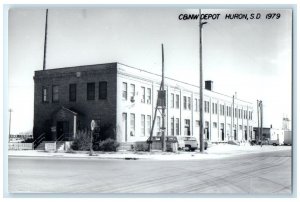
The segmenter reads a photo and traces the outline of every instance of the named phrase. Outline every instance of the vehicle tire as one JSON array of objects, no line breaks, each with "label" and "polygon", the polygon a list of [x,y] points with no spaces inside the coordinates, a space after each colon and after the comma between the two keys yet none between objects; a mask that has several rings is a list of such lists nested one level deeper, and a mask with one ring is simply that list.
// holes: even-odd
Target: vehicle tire
[{"label": "vehicle tire", "polygon": [[191,148],[190,151],[194,152],[195,150],[195,148]]},{"label": "vehicle tire", "polygon": [[273,143],[273,146],[277,146],[277,144],[275,143]]},{"label": "vehicle tire", "polygon": [[185,146],[188,148],[188,151],[191,151],[191,146],[189,145]]}]

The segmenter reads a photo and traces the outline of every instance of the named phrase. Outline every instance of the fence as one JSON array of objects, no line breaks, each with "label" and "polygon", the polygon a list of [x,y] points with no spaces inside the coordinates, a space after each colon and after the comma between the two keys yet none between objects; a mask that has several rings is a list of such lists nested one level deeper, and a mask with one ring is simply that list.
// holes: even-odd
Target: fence
[{"label": "fence", "polygon": [[9,150],[33,150],[33,143],[9,143]]}]

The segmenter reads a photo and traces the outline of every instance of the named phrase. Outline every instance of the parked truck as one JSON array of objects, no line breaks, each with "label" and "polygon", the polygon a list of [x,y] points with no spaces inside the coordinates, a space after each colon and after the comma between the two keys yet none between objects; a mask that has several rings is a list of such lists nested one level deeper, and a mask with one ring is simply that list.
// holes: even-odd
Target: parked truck
[{"label": "parked truck", "polygon": [[291,131],[284,131],[284,142],[283,140],[284,145],[292,145],[292,140]]}]

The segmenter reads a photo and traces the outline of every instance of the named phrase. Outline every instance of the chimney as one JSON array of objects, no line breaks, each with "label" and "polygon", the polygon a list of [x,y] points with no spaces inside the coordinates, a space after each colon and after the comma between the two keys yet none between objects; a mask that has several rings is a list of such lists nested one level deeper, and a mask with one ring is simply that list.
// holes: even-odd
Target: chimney
[{"label": "chimney", "polygon": [[208,90],[212,91],[213,89],[213,81],[209,80],[205,81],[205,89]]}]

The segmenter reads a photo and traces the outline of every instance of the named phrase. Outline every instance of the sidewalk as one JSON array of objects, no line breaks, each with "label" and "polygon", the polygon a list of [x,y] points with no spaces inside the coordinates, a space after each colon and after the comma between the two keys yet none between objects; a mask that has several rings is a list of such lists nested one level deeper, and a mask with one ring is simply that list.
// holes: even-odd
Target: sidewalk
[{"label": "sidewalk", "polygon": [[151,153],[147,152],[132,152],[128,151],[110,152],[94,152],[94,156],[89,156],[89,152],[77,152],[73,153],[57,152],[49,152],[32,150],[16,151],[12,151],[12,150],[8,152],[9,157],[17,156],[32,157],[47,157],[70,158],[75,158],[98,159],[108,159],[143,160],[189,160],[212,159],[216,159],[223,158],[252,153],[271,152],[285,150],[291,150],[291,146],[277,146],[265,145],[261,147],[256,145],[257,146],[251,146],[247,145],[241,146],[225,144],[220,144],[216,145],[213,145],[206,150],[202,153],[198,152],[200,151],[190,152],[180,151],[176,153],[170,152],[152,151]]}]

